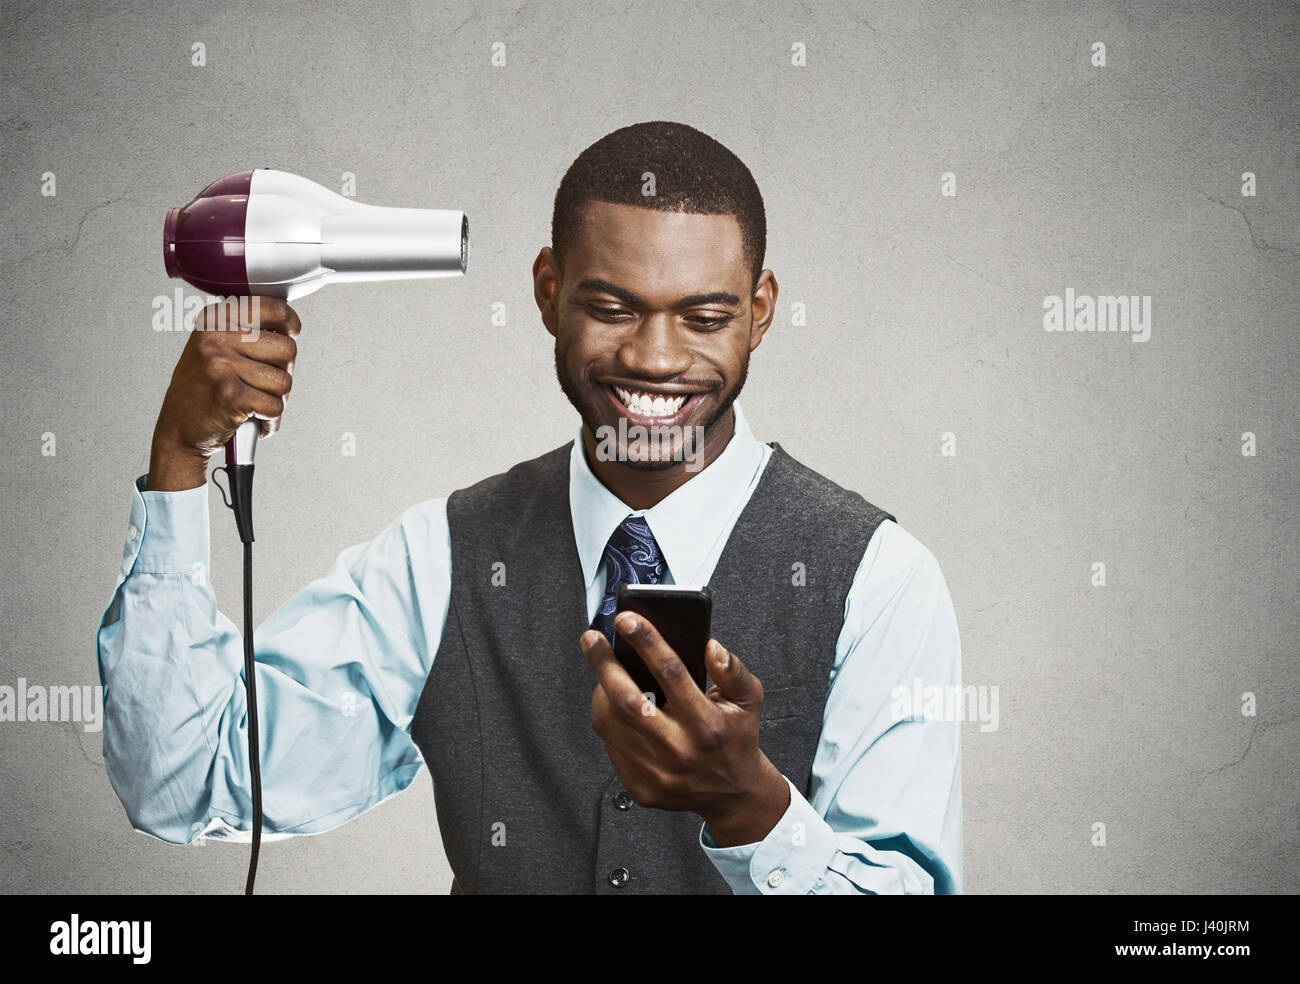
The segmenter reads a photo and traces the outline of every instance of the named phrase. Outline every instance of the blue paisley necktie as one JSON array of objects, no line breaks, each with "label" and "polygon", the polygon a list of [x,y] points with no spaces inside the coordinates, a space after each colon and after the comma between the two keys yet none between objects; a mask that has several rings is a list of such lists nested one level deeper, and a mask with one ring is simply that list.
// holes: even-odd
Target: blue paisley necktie
[{"label": "blue paisley necktie", "polygon": [[640,517],[627,517],[611,535],[604,553],[606,575],[605,592],[590,626],[604,633],[613,645],[614,638],[613,620],[616,609],[616,591],[621,584],[660,583],[665,575],[665,565],[657,543],[644,519]]}]

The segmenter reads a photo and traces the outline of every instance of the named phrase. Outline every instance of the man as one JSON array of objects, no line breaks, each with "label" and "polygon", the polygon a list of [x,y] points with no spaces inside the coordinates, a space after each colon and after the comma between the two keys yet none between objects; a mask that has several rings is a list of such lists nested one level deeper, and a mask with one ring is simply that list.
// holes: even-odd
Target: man
[{"label": "man", "polygon": [[[714,139],[681,123],[653,122],[621,128],[590,147],[569,168],[556,195],[551,242],[533,263],[535,298],[554,343],[558,382],[582,419],[578,439],[471,487],[412,507],[372,541],[343,551],[332,571],[282,605],[255,633],[266,835],[328,831],[409,786],[424,761],[433,777],[439,827],[459,892],[948,893],[961,891],[959,722],[894,714],[895,687],[959,684],[960,643],[947,589],[935,559],[890,516],[751,435],[737,397],[776,308],[777,280],[762,266],[766,232],[762,199],[747,167]],[[121,580],[96,637],[105,694],[105,759],[110,778],[136,828],[177,844],[205,835],[235,837],[251,828],[240,636],[197,571],[208,565],[206,459],[249,414],[274,431],[289,391],[300,321],[287,305],[264,301],[256,339],[221,306],[204,310],[205,327],[241,330],[192,332],[172,379],[155,430],[149,474],[137,480]],[[620,581],[710,585],[715,603],[704,693],[648,620],[613,611]],[[651,704],[611,653],[614,631],[627,637],[665,689],[666,705]]]}]

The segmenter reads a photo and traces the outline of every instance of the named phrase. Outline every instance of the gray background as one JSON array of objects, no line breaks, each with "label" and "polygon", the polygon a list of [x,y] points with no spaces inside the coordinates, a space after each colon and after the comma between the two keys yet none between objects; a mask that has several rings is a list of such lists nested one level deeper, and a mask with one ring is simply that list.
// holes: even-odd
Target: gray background
[{"label": "gray background", "polygon": [[[965,886],[968,892],[1262,892],[1300,889],[1298,788],[1296,367],[1300,11],[1294,3],[478,4],[474,3],[3,4],[3,487],[0,683],[97,684],[92,635],[114,587],[134,477],[146,471],[152,425],[185,334],[152,331],[152,298],[173,292],[159,256],[163,213],[220,175],[256,166],[282,167],[333,187],[351,170],[364,203],[465,209],[471,219],[469,275],[453,282],[332,288],[305,299],[295,389],[283,429],[258,456],[257,620],[410,505],[465,485],[568,440],[577,420],[554,381],[551,344],[533,303],[529,266],[548,237],[554,188],[573,157],[609,130],[644,119],[678,119],[713,134],[749,164],[764,194],[781,311],[752,365],[743,401],[756,433],[893,512],[941,561],[964,641],[964,683],[1000,687],[1000,729],[964,729]],[[102,769],[101,736],[69,723],[0,723],[0,890],[36,892],[232,892],[242,889],[246,847],[170,847],[131,830]],[[450,883],[426,772],[409,791],[334,832],[263,847],[262,892],[444,891]],[[1066,290],[1153,296],[1152,338],[1044,332],[1042,299]],[[231,517],[212,493],[213,575],[221,609],[240,624],[240,559]],[[940,174],[957,173],[958,198],[939,197]],[[1239,195],[1244,170],[1258,174],[1258,198]],[[1090,42],[1106,42],[1107,67],[1089,65]],[[38,194],[44,171],[57,174],[57,198]],[[207,44],[207,67],[190,67],[192,42]],[[790,325],[790,303],[807,304],[808,326]],[[1242,457],[1242,432],[1257,433],[1259,455]],[[357,457],[339,454],[342,432],[357,434]],[[956,434],[957,457],[940,456],[941,433]],[[1090,585],[1092,562],[1106,563],[1108,586]],[[790,66],[793,43],[808,45],[807,67]],[[1258,695],[1258,717],[1241,715],[1243,692]],[[506,305],[508,327],[490,325],[492,303]],[[57,457],[40,455],[44,432],[57,434]],[[1089,843],[1096,821],[1107,824],[1107,847]],[[508,65],[488,61],[499,40]]]}]

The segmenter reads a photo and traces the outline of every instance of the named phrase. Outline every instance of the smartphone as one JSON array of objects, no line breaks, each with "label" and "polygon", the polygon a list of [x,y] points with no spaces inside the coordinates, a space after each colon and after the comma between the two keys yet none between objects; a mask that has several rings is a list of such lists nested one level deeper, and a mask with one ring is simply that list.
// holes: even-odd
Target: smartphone
[{"label": "smartphone", "polygon": [[[708,586],[635,584],[623,584],[616,591],[616,611],[628,610],[643,616],[650,622],[679,657],[701,691],[707,690],[705,653],[710,634],[711,610],[711,593]],[[667,701],[659,683],[633,647],[616,629],[614,651],[617,658],[643,693],[652,694],[656,707],[666,707]]]}]

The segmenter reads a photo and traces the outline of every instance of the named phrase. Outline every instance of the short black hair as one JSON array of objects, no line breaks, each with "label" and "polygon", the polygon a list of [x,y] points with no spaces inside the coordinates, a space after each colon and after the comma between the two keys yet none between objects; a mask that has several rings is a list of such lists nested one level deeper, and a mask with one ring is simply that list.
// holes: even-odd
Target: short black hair
[{"label": "short black hair", "polygon": [[[763,266],[766,238],[765,210],[759,188],[746,165],[717,140],[686,124],[667,121],[650,121],[630,125],[613,131],[585,149],[568,168],[556,192],[552,222],[552,249],[562,270],[566,251],[572,247],[587,202],[600,201],[662,211],[735,216],[741,230],[743,255],[752,270],[751,290],[756,288]],[[645,172],[654,174],[654,196],[642,194]]]}]

